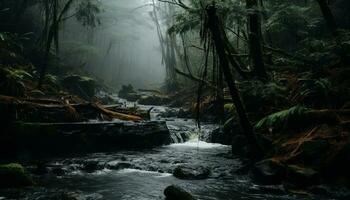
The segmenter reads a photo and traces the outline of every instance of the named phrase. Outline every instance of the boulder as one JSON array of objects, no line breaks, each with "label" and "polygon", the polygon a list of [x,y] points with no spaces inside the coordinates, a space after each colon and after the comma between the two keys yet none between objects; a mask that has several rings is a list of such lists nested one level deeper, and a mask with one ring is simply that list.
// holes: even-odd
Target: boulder
[{"label": "boulder", "polygon": [[163,105],[167,104],[171,102],[171,100],[170,98],[166,96],[156,95],[144,95],[146,96],[141,96],[141,97],[138,101],[139,104],[146,105]]},{"label": "boulder", "polygon": [[288,165],[286,169],[287,169],[287,180],[298,186],[303,186],[314,185],[319,183],[319,173],[313,169],[309,168],[307,168],[295,165]]},{"label": "boulder", "polygon": [[256,163],[252,169],[252,173],[254,180],[262,184],[272,185],[276,184],[280,184],[284,178],[286,173],[286,169],[285,165],[276,159],[272,158],[268,159],[266,159]]},{"label": "boulder", "polygon": [[136,92],[131,84],[127,85],[122,85],[122,87],[118,94],[119,97],[127,100],[130,101],[134,102],[138,100],[141,96],[142,95],[140,95]]},{"label": "boulder", "polygon": [[34,184],[33,180],[27,171],[22,165],[16,163],[12,163],[10,164],[0,165],[0,188],[20,187],[26,186],[30,186]]},{"label": "boulder", "polygon": [[170,185],[172,186],[168,186],[164,191],[164,195],[165,195],[167,200],[195,200],[195,199],[191,194],[180,187],[175,185]]},{"label": "boulder", "polygon": [[96,82],[93,78],[85,76],[73,75],[69,75],[65,77],[64,77],[61,82],[63,87],[64,87],[69,91],[74,94],[78,95],[84,98],[85,99],[91,99],[95,95],[97,83]]},{"label": "boulder", "polygon": [[[157,121],[152,122],[135,123],[117,122],[97,122],[59,123],[17,123],[13,124],[14,133],[12,137],[16,138],[17,150],[25,149],[32,152],[41,154],[46,153],[60,153],[83,152],[108,151],[112,150],[134,148],[148,148],[162,145],[171,144],[170,134],[165,122]],[[64,143],[64,149],[62,146]]]},{"label": "boulder", "polygon": [[104,168],[104,164],[102,164],[98,161],[88,161],[84,163],[82,169],[84,171],[88,173],[92,173],[96,171],[101,170]]},{"label": "boulder", "polygon": [[232,143],[232,136],[230,131],[225,131],[221,128],[219,128],[214,130],[213,130],[210,136],[211,136],[209,141],[208,142],[214,143],[218,143],[226,145],[231,145]]},{"label": "boulder", "polygon": [[330,146],[329,142],[327,140],[319,139],[314,139],[316,140],[311,140],[303,142],[300,147],[300,154],[295,159],[299,160],[300,159],[305,161],[306,163],[319,164],[322,162],[322,156],[319,155],[321,155],[327,152],[327,151]]},{"label": "boulder", "polygon": [[188,180],[195,180],[206,179],[210,174],[210,170],[204,167],[200,166],[196,166],[180,165],[182,166],[178,166],[174,169],[173,174],[176,178]]},{"label": "boulder", "polygon": [[131,168],[133,166],[132,164],[128,162],[123,162],[114,161],[107,163],[106,167],[109,169],[114,170],[118,170],[127,168]]}]

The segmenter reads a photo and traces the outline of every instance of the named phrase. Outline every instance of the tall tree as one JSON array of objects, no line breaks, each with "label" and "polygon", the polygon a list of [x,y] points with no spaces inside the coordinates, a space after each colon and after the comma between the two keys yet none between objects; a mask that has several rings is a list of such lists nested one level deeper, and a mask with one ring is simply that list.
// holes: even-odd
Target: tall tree
[{"label": "tall tree", "polygon": [[259,8],[258,0],[246,0],[246,7],[248,11],[247,22],[248,33],[249,43],[249,49],[251,61],[252,68],[256,75],[260,77],[265,78],[267,77],[267,75],[263,59],[263,57],[261,39],[261,24]]},{"label": "tall tree", "polygon": [[254,155],[258,157],[261,152],[253,130],[253,128],[247,116],[246,111],[244,105],[242,101],[233,76],[228,56],[225,50],[225,43],[223,35],[226,35],[222,24],[217,15],[215,6],[211,5],[206,8],[206,12],[208,19],[207,18],[208,27],[210,31],[211,38],[215,45],[217,56],[218,54],[220,70],[222,70],[224,77],[229,89],[229,91],[236,109],[237,113],[239,117],[240,123],[243,130],[253,149]]},{"label": "tall tree", "polygon": [[329,29],[335,40],[337,44],[340,49],[341,62],[346,65],[349,64],[349,56],[348,56],[344,47],[342,43],[341,37],[339,33],[338,27],[333,14],[328,4],[328,0],[316,0],[318,3],[321,10],[323,16]]}]

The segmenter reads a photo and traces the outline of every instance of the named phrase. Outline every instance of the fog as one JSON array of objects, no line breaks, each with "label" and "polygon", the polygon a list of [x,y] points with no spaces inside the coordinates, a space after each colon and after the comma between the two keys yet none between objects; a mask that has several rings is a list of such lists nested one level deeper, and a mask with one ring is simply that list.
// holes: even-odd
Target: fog
[{"label": "fog", "polygon": [[101,24],[95,28],[85,27],[72,18],[65,23],[61,31],[61,53],[60,57],[70,65],[81,66],[82,70],[87,71],[91,73],[117,89],[123,84],[131,84],[138,88],[152,88],[159,87],[165,79],[165,68],[162,64],[162,57],[156,27],[149,13],[154,9],[149,4],[153,1],[141,0],[101,0],[102,7],[102,11],[99,15]]}]

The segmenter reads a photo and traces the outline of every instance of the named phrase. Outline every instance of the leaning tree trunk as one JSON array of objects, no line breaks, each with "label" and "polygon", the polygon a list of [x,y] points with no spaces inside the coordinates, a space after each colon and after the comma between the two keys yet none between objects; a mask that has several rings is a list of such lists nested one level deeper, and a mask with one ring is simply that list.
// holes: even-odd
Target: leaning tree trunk
[{"label": "leaning tree trunk", "polygon": [[249,49],[251,60],[251,62],[252,68],[256,75],[260,77],[265,78],[267,77],[265,66],[263,61],[263,57],[261,41],[261,26],[260,15],[258,11],[258,6],[259,8],[258,1],[256,0],[246,0],[246,6],[248,10],[247,23],[249,42]]},{"label": "leaning tree trunk", "polygon": [[240,96],[237,88],[229,65],[229,61],[226,54],[225,50],[225,46],[224,42],[222,38],[223,32],[222,26],[216,13],[216,8],[213,6],[209,6],[206,10],[208,17],[208,23],[211,34],[219,59],[219,64],[222,71],[225,79],[229,88],[229,91],[236,109],[240,122],[242,128],[253,149],[254,155],[258,157],[260,152],[259,149],[260,149],[254,133],[253,128],[246,114],[246,111]]}]

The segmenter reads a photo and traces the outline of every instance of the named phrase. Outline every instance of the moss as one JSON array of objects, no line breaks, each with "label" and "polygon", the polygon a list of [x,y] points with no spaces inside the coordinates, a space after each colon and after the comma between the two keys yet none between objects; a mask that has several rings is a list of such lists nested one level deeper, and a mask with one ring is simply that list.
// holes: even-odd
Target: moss
[{"label": "moss", "polygon": [[86,99],[88,99],[92,98],[95,94],[96,89],[97,85],[95,80],[93,78],[85,76],[73,75],[67,75],[62,81],[62,85],[69,91],[82,97]]},{"label": "moss", "polygon": [[34,183],[31,177],[24,167],[21,165],[16,163],[12,163],[10,164],[0,165],[0,188],[18,187],[29,186],[33,185]]}]

